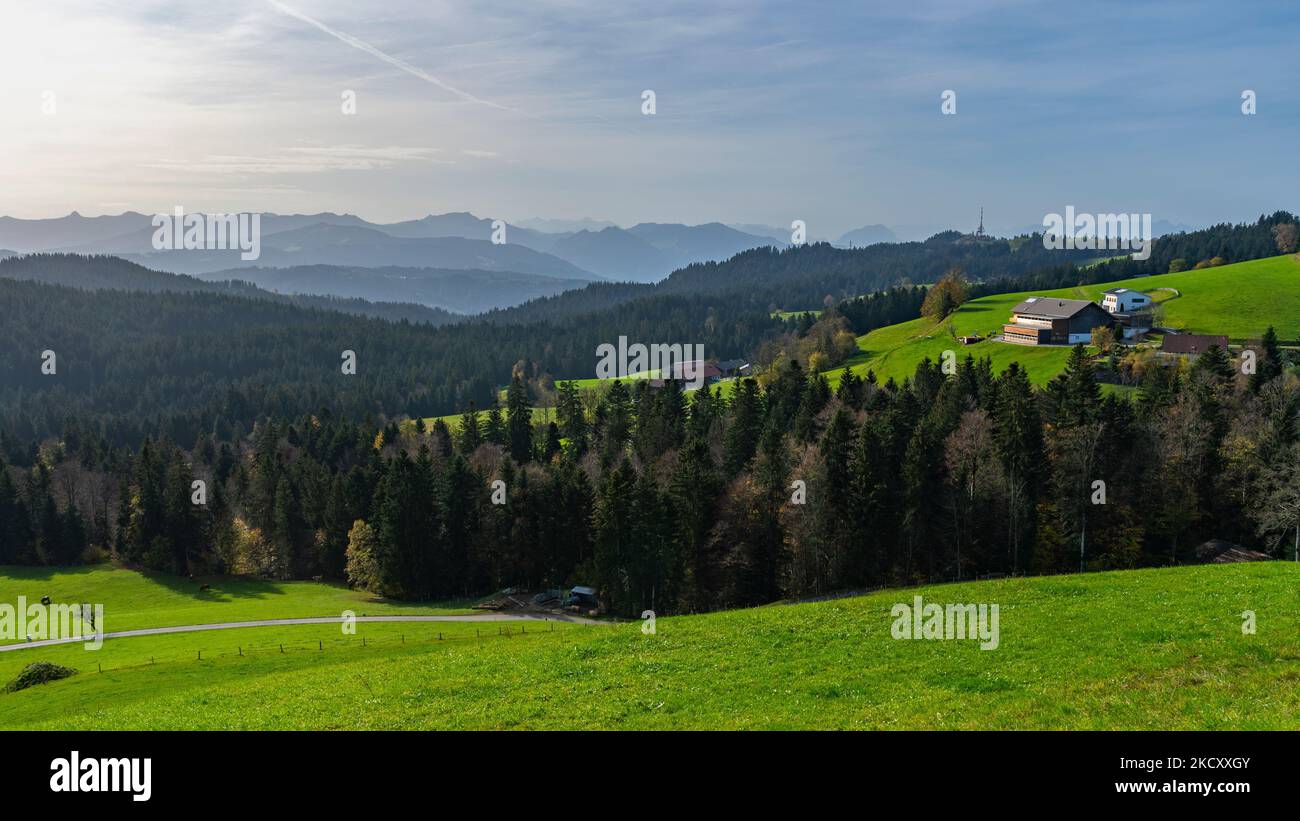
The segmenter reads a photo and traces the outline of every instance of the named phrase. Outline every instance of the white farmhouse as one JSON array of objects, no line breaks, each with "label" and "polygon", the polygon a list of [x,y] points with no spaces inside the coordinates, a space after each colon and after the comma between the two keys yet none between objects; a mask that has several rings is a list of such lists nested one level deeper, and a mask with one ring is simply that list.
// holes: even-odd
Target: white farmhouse
[{"label": "white farmhouse", "polygon": [[1102,307],[1112,315],[1123,339],[1139,339],[1151,330],[1152,324],[1151,309],[1154,303],[1151,297],[1144,293],[1126,288],[1113,288],[1103,292]]},{"label": "white farmhouse", "polygon": [[1102,307],[1112,314],[1133,312],[1147,310],[1152,306],[1152,300],[1148,295],[1141,292],[1126,288],[1116,288],[1103,291]]}]

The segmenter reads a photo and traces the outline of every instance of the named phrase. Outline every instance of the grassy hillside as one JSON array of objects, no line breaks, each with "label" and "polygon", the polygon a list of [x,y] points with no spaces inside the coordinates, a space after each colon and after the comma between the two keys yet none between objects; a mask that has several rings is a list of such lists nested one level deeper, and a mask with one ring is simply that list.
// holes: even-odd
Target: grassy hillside
[{"label": "grassy hillside", "polygon": [[[941,323],[922,318],[873,331],[857,340],[861,353],[849,362],[859,376],[873,369],[880,381],[910,377],[924,357],[938,362],[944,350],[954,350],[959,358],[989,356],[997,372],[1016,360],[1026,367],[1034,383],[1042,385],[1063,369],[1069,348],[1020,346],[990,340],[963,347],[955,336],[996,334],[1010,317],[1011,309],[1026,298],[1034,295],[1099,301],[1104,290],[1121,286],[1154,293],[1164,306],[1166,325],[1190,332],[1227,334],[1234,343],[1261,335],[1271,323],[1284,341],[1300,338],[1300,260],[1294,254],[1244,262],[1224,266],[1051,291],[1029,291],[990,296],[968,302]],[[837,371],[828,373],[837,384]]]},{"label": "grassy hillside", "polygon": [[[87,603],[104,605],[104,630],[117,631],[154,627],[278,618],[337,616],[349,609],[360,615],[447,614],[468,612],[468,602],[421,604],[373,600],[368,593],[356,591],[339,584],[307,581],[273,581],[227,577],[191,580],[163,574],[148,574],[101,565],[65,568],[0,566],[0,601],[16,606],[18,596],[25,596],[28,603],[37,603],[47,594],[54,603]],[[211,585],[208,591],[198,590],[203,583]]]},{"label": "grassy hillside", "polygon": [[[637,624],[532,630],[525,635],[469,637],[441,640],[395,642],[391,629],[363,648],[357,638],[334,649],[313,650],[308,632],[297,650],[197,659],[185,643],[198,635],[112,640],[99,653],[138,659],[164,644],[173,660],[79,676],[0,697],[0,726],[10,728],[991,728],[1300,728],[1300,641],[1293,618],[1300,605],[1300,566],[1280,562],[1178,568],[966,583],[880,593],[828,602],[659,619],[656,635],[644,635]],[[890,608],[916,595],[934,603],[997,603],[1000,607],[1001,646],[984,652],[972,641],[908,641],[892,639]],[[1243,636],[1241,613],[1255,611],[1258,633]],[[22,650],[6,655],[31,658],[54,653]],[[235,635],[220,638],[233,650]],[[75,647],[62,652],[95,655]]]},{"label": "grassy hillside", "polygon": [[1111,287],[1128,287],[1140,290],[1163,288],[1176,289],[1182,294],[1165,302],[1166,324],[1189,332],[1227,334],[1234,343],[1259,337],[1271,323],[1282,340],[1300,339],[1300,256],[1286,255],[1185,272],[1159,275],[1073,289],[1073,293],[1083,292],[1091,299],[1099,299],[1102,291]]},{"label": "grassy hillside", "polygon": [[[1063,346],[1034,347],[990,341],[964,346],[955,340],[959,336],[998,334],[1014,306],[1031,295],[1100,301],[1103,291],[1117,286],[1150,292],[1165,308],[1165,324],[1191,333],[1227,334],[1234,343],[1260,336],[1271,323],[1283,341],[1300,339],[1300,256],[1285,255],[1211,268],[1046,291],[1028,291],[989,296],[968,302],[940,324],[923,317],[877,330],[858,338],[860,353],[847,363],[861,377],[872,369],[882,383],[892,377],[899,382],[913,375],[917,364],[927,357],[938,362],[944,350],[954,350],[960,359],[989,357],[997,373],[1016,360],[1029,371],[1031,381],[1041,386],[1063,370],[1070,350]],[[596,378],[569,379],[581,389],[596,388],[609,381]],[[549,408],[533,408],[534,423],[552,421]],[[843,365],[826,372],[833,388],[837,386]],[[459,415],[441,417],[454,431],[459,425]],[[1106,386],[1107,392],[1127,392],[1116,386]],[[724,395],[730,395],[733,385],[723,383]]]},{"label": "grassy hillside", "polygon": [[[428,417],[424,418],[425,425],[431,428],[436,421],[440,420],[444,422],[453,433],[459,431],[461,420],[464,413],[460,413],[436,417]],[[533,424],[544,424],[555,420],[555,411],[553,407],[535,407],[530,410]],[[489,415],[489,410],[479,410],[477,414],[481,426],[486,425]],[[414,420],[407,420],[402,426],[414,426]],[[503,420],[505,416],[504,403],[502,409]]]}]

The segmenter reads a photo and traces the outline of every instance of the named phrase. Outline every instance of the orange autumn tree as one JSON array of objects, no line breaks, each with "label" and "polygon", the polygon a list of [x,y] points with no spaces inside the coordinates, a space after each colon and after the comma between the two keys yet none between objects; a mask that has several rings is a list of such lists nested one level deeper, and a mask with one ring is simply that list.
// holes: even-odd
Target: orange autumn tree
[{"label": "orange autumn tree", "polygon": [[968,285],[960,268],[955,267],[948,270],[927,292],[921,308],[921,315],[938,321],[944,319],[966,301],[968,294]]}]

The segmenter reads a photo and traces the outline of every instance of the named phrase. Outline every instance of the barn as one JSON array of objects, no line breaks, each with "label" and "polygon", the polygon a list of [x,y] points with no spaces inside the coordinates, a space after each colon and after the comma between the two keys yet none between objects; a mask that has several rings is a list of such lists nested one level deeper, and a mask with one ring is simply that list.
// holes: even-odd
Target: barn
[{"label": "barn", "polygon": [[1094,328],[1111,325],[1114,320],[1106,310],[1092,301],[1042,297],[1030,297],[1013,308],[1011,321],[1003,326],[1003,338],[1006,342],[1030,345],[1088,343]]}]

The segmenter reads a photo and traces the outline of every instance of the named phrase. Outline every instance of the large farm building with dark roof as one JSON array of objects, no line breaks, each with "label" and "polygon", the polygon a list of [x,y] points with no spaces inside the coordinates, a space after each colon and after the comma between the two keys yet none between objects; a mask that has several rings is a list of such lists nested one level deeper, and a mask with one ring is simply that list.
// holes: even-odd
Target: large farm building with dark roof
[{"label": "large farm building with dark roof", "polygon": [[1011,322],[1003,326],[1003,338],[1005,342],[1030,345],[1051,344],[1072,344],[1089,342],[1093,328],[1112,324],[1114,320],[1106,310],[1092,301],[1043,297],[1031,297],[1014,307]]}]

